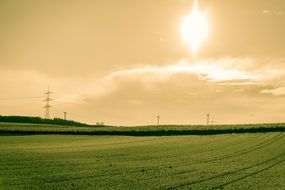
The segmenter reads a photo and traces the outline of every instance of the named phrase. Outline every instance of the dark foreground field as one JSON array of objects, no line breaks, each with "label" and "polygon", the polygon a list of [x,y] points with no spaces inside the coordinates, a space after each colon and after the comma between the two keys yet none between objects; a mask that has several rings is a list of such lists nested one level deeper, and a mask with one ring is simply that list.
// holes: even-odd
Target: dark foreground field
[{"label": "dark foreground field", "polygon": [[0,136],[0,189],[125,189],[243,189],[285,189],[285,133],[276,132],[274,133],[240,134],[229,134],[205,136],[175,136],[153,137],[109,136],[67,135],[4,135]]}]

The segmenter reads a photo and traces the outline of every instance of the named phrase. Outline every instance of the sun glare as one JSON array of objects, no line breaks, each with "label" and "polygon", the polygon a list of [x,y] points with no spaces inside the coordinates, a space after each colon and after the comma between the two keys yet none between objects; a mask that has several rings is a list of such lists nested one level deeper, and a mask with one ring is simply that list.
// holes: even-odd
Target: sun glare
[{"label": "sun glare", "polygon": [[184,41],[191,49],[193,54],[196,54],[198,50],[202,43],[203,42],[205,41],[208,36],[210,28],[210,26],[205,13],[201,13],[199,10],[198,4],[198,0],[194,0],[194,4],[193,9],[191,14],[186,17],[183,21],[181,26],[182,36]]}]

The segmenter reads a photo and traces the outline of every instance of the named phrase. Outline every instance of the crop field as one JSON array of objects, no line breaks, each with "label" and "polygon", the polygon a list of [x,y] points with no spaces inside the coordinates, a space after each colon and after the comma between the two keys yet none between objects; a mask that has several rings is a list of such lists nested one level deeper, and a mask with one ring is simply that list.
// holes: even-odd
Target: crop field
[{"label": "crop field", "polygon": [[285,124],[282,123],[278,124],[263,124],[241,125],[212,125],[208,126],[204,125],[172,125],[150,126],[126,127],[103,126],[99,127],[88,127],[66,126],[55,125],[33,124],[6,123],[0,123],[0,135],[3,134],[25,135],[30,134],[57,134],[80,135],[113,135],[136,136],[164,136],[187,135],[204,135],[225,134],[238,133],[279,132],[285,132]]},{"label": "crop field", "polygon": [[285,189],[285,133],[276,132],[274,133],[239,134],[231,134],[200,136],[164,136],[154,137],[108,136],[68,135],[0,135],[0,189],[101,189],[275,189]]}]

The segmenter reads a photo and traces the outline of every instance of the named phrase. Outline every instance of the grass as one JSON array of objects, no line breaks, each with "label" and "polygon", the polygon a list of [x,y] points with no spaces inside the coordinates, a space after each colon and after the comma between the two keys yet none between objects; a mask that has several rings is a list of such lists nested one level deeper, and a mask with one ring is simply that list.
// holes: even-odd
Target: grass
[{"label": "grass", "polygon": [[285,132],[285,124],[267,124],[245,125],[215,125],[211,126],[199,125],[193,125],[177,126],[173,125],[155,126],[149,126],[127,127],[114,127],[110,126],[106,127],[86,127],[64,126],[53,125],[33,124],[2,123],[0,123],[0,134],[24,135],[41,134],[54,134],[77,135],[114,135],[137,136],[161,136],[184,135],[212,135],[221,134],[244,133],[254,133],[277,132]]},{"label": "grass", "polygon": [[[276,132],[274,133],[240,134],[230,134],[206,136],[173,136],[153,137],[110,136],[66,135],[13,135],[0,137],[0,189],[107,189],[275,189],[285,189],[285,133]],[[54,126],[42,126],[50,129]],[[29,126],[20,125],[21,129]],[[59,130],[67,130],[64,126]]]}]

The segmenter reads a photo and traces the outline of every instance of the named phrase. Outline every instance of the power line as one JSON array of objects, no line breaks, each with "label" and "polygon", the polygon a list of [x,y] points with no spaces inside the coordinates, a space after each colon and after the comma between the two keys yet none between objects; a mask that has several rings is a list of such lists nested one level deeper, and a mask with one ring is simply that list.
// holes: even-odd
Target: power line
[{"label": "power line", "polygon": [[34,97],[14,97],[4,98],[0,98],[0,102],[2,100],[6,101],[4,100],[19,100],[34,99],[39,99],[43,97],[39,96],[36,96]]}]

